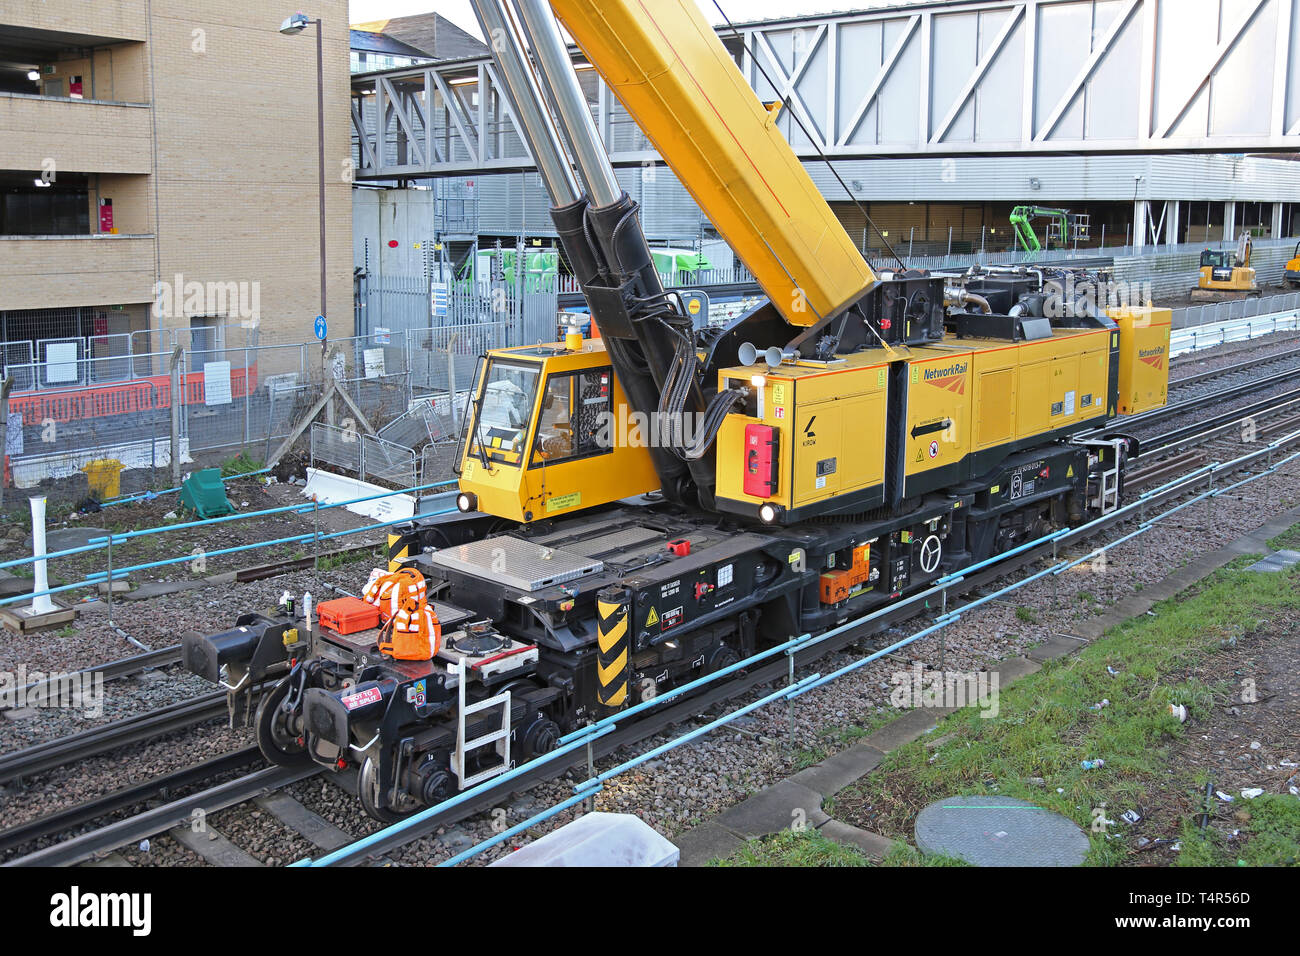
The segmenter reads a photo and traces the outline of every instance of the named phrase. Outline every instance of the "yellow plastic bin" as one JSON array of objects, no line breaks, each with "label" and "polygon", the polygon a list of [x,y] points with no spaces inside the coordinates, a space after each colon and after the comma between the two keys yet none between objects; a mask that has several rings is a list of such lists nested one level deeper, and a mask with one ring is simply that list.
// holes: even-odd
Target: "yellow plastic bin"
[{"label": "yellow plastic bin", "polygon": [[102,501],[120,496],[120,474],[125,469],[123,463],[115,459],[101,459],[87,463],[80,470],[87,474],[90,495],[97,500]]}]

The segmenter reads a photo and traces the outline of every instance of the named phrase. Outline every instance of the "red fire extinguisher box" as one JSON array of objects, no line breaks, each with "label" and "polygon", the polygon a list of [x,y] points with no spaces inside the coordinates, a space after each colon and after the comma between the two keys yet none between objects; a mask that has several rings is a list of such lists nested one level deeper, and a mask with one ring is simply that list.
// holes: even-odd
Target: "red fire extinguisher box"
[{"label": "red fire extinguisher box", "polygon": [[746,495],[766,498],[776,494],[778,479],[778,460],[777,451],[779,433],[774,426],[758,424],[747,424],[745,430],[745,464],[743,488]]}]

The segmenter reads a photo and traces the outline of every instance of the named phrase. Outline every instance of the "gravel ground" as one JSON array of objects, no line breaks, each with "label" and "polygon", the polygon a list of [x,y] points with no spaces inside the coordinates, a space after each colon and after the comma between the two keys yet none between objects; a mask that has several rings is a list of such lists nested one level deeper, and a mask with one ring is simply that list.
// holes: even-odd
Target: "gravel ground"
[{"label": "gravel ground", "polygon": [[[15,826],[152,778],[167,774],[253,744],[251,732],[226,728],[224,718],[188,730],[117,750],[112,755],[96,757],[50,771],[22,784],[14,783],[0,789],[1,818],[5,827]],[[121,819],[130,815],[129,811],[112,815],[108,819]],[[51,841],[22,849],[28,853]],[[184,795],[178,792],[170,795],[174,798]],[[229,774],[221,779],[229,779],[237,774]],[[177,851],[188,853],[178,846]]]},{"label": "gravel ground", "polygon": [[1249,348],[1234,351],[1240,345],[1229,345],[1177,357],[1171,365],[1170,384],[1176,386],[1181,379],[1253,360],[1265,360],[1277,354],[1291,351],[1300,346],[1300,339],[1294,331],[1288,331],[1258,338]]},{"label": "gravel ground", "polygon": [[[896,677],[914,659],[938,667],[941,642],[935,634],[899,651],[898,659],[883,659],[799,699],[795,707],[795,734],[790,738],[786,706],[769,707],[665,755],[611,782],[595,800],[596,809],[634,813],[670,837],[819,759],[852,744],[862,728],[898,712],[888,700]],[[1160,578],[1196,555],[1233,540],[1263,518],[1300,502],[1300,469],[1292,466],[1288,474],[1275,476],[1267,503],[1257,482],[1246,499],[1218,498],[1209,517],[1200,505],[1114,549],[1104,562],[1085,563],[1054,581],[1037,581],[980,609],[942,632],[946,670],[972,671],[1021,652]],[[406,866],[435,864],[570,796],[582,774],[543,784],[505,806],[504,813],[479,815],[393,853],[392,861]],[[355,837],[379,828],[365,816],[353,794],[321,778],[288,788],[303,804]],[[239,817],[227,835],[247,850],[249,842],[259,843],[259,858],[287,861],[312,850],[274,821],[248,815]],[[578,811],[567,811],[475,859],[476,866],[488,862],[572,819]],[[170,756],[159,756],[158,773],[196,760],[195,742],[202,734],[178,739]],[[168,840],[159,840],[148,859],[153,865],[192,864],[192,856]],[[28,808],[73,795],[51,782],[44,796],[27,797]],[[620,761],[658,746],[670,738],[662,734],[618,755]],[[855,658],[847,652],[818,661],[817,670],[824,674]],[[923,626],[915,621],[882,637],[889,644]],[[597,763],[602,770],[615,764],[609,758]],[[165,754],[169,744],[150,745]],[[736,706],[764,693],[759,689]]]},{"label": "gravel ground", "polygon": [[[795,731],[791,747],[787,709],[783,704],[762,710],[613,781],[595,800],[596,809],[636,814],[668,838],[806,766],[852,744],[861,734],[854,729],[878,723],[882,715],[898,714],[888,698],[908,666],[903,660],[883,659],[798,699],[795,708]],[[1275,476],[1267,503],[1258,482],[1245,499],[1216,499],[1209,521],[1200,505],[1111,550],[1104,562],[1087,562],[1054,580],[1036,581],[1007,596],[1007,603],[992,602],[942,631],[946,671],[974,671],[1020,653],[1151,584],[1205,551],[1216,549],[1258,525],[1265,517],[1300,503],[1300,467],[1292,466],[1286,476]],[[416,865],[436,863],[453,855],[442,845],[426,838],[393,855],[397,861]],[[933,634],[898,652],[900,657],[939,668],[941,637]],[[471,844],[493,835],[493,818],[483,814],[457,827]],[[540,786],[531,795],[544,807],[573,795],[572,789],[557,782]],[[535,827],[510,842],[516,847],[572,818],[569,812]],[[824,674],[856,658],[847,653],[820,660],[815,670]],[[923,627],[915,621],[884,636],[881,647]],[[662,735],[635,748],[641,754],[668,740]],[[484,854],[476,863],[485,863],[510,851],[503,847]],[[527,816],[510,810],[506,819],[511,826]],[[598,769],[609,769],[616,761],[598,761]],[[1133,528],[1109,531],[1114,538]],[[1091,549],[1061,555],[1076,558]],[[619,754],[619,762],[628,759],[631,751]],[[733,707],[762,695],[761,690]]]},{"label": "gravel ground", "polygon": [[[939,667],[941,636],[933,635],[797,700],[793,738],[786,706],[769,707],[621,776],[595,798],[596,809],[635,813],[669,837],[805,766],[852,744],[861,731],[898,712],[890,702],[891,679],[915,660]],[[1287,474],[1273,477],[1266,501],[1262,481],[1248,487],[1241,498],[1218,498],[1209,512],[1201,504],[1112,551],[1104,562],[1086,563],[1055,580],[1035,582],[974,612],[942,632],[945,668],[970,672],[1019,653],[1160,578],[1196,555],[1218,547],[1300,500],[1300,468],[1293,464]],[[3,794],[4,820],[9,825],[248,744],[250,734],[213,725],[48,773],[21,791]],[[369,565],[359,561],[319,575],[307,570],[248,584],[203,587],[140,603],[115,602],[115,623],[151,647],[174,643],[180,630],[230,627],[233,609],[273,603],[283,590],[319,592],[322,580],[357,591]],[[109,683],[104,716],[95,720],[69,711],[43,710],[27,720],[0,719],[0,751],[72,733],[102,721],[154,708],[211,689],[174,669],[163,676]],[[90,609],[67,636],[0,637],[0,669],[80,669],[138,652],[107,625],[106,609]],[[570,796],[583,770],[514,798],[502,813],[480,815],[393,853],[393,862],[416,865],[434,864]],[[212,815],[213,825],[264,862],[284,863],[312,853],[310,845],[256,808],[247,806]],[[321,778],[290,786],[289,793],[336,826],[357,837],[378,829],[351,793]],[[196,865],[202,861],[168,838],[153,839],[149,852],[124,851],[130,861],[154,865]],[[576,809],[540,824],[474,861],[483,864],[575,817]],[[856,658],[848,652],[819,660],[816,670],[824,674]],[[670,738],[664,734],[618,754],[619,761],[654,748]],[[889,644],[924,625],[913,622],[882,637]],[[759,688],[733,708],[764,694]],[[616,764],[611,758],[597,763],[602,770]],[[1244,359],[1236,352],[1227,365]]]},{"label": "gravel ground", "polygon": [[170,866],[193,867],[211,866],[202,858],[166,835],[151,838],[142,844],[119,849],[116,853],[133,866],[150,867]]},{"label": "gravel ground", "polygon": [[226,837],[238,847],[267,866],[282,866],[313,855],[316,847],[294,831],[284,826],[271,814],[250,803],[241,805],[210,815],[206,820],[207,826]]}]

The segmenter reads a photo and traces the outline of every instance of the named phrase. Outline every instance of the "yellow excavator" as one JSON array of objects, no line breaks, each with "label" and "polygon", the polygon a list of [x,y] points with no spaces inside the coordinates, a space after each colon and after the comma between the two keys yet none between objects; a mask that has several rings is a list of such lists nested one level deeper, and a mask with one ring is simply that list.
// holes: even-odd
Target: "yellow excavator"
[{"label": "yellow excavator", "polygon": [[1207,249],[1202,252],[1200,260],[1200,277],[1198,285],[1191,293],[1192,300],[1209,302],[1239,299],[1260,295],[1260,290],[1256,282],[1256,270],[1250,266],[1253,247],[1251,233],[1244,232],[1240,235],[1235,253],[1229,250],[1214,251]]},{"label": "yellow excavator", "polygon": [[1287,287],[1292,288],[1300,288],[1300,243],[1297,243],[1293,258],[1286,265],[1285,269],[1284,282]]}]

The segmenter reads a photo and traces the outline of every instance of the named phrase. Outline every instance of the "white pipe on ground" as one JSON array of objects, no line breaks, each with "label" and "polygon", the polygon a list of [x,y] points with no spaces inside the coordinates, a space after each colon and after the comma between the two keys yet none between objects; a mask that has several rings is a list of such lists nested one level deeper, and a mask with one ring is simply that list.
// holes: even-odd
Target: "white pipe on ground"
[{"label": "white pipe on ground", "polygon": [[32,522],[34,573],[33,599],[31,609],[34,614],[42,614],[49,613],[57,609],[50,596],[39,593],[48,590],[48,583],[46,555],[46,496],[39,496],[30,498]]}]

